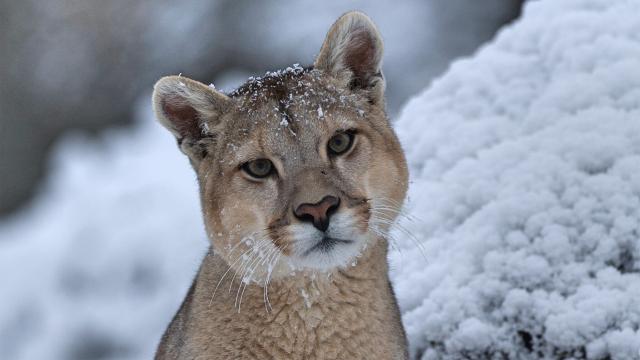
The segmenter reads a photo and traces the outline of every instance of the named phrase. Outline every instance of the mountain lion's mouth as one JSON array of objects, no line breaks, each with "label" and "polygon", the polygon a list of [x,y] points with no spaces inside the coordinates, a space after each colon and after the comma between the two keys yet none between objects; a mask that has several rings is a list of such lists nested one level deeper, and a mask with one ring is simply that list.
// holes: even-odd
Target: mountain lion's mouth
[{"label": "mountain lion's mouth", "polygon": [[313,246],[304,252],[304,257],[314,252],[320,251],[325,253],[330,251],[338,244],[349,244],[355,242],[352,240],[348,240],[329,237],[325,236]]}]

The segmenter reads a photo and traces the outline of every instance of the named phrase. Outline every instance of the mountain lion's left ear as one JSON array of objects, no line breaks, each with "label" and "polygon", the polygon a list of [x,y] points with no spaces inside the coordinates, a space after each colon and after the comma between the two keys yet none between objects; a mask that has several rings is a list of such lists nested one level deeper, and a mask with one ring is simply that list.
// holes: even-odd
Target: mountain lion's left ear
[{"label": "mountain lion's left ear", "polygon": [[349,87],[356,90],[361,89],[366,91],[370,101],[375,104],[383,104],[385,84],[381,69],[383,52],[383,43],[380,35],[375,25],[368,16],[360,12],[352,11],[341,16],[330,28],[319,54],[314,63],[315,68],[326,72],[346,82]]},{"label": "mountain lion's left ear", "polygon": [[205,149],[214,134],[214,129],[219,125],[221,116],[230,106],[231,100],[224,94],[197,81],[180,76],[169,76],[161,79],[154,85],[153,100],[153,105],[158,121],[177,138],[180,149],[193,161],[200,161],[206,154]]}]

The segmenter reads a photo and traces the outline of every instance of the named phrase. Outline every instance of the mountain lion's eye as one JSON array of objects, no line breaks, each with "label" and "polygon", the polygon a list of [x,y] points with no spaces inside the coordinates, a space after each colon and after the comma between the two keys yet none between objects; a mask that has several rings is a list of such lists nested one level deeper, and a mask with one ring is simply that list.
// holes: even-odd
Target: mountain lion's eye
[{"label": "mountain lion's eye", "polygon": [[353,143],[354,135],[352,132],[339,132],[330,139],[327,146],[330,154],[337,155],[344,153],[350,149]]},{"label": "mountain lion's eye", "polygon": [[266,177],[272,173],[273,169],[273,165],[271,161],[267,159],[259,159],[250,161],[242,165],[242,169],[248,174],[253,177],[258,178],[262,178]]}]

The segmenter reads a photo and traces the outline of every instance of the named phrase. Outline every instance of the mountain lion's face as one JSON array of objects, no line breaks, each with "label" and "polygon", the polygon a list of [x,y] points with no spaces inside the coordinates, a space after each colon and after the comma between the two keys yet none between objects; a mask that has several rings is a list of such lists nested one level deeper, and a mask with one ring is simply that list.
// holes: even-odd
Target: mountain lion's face
[{"label": "mountain lion's face", "polygon": [[384,84],[379,68],[382,46],[372,24],[337,24],[333,26],[352,26],[352,30],[337,28],[330,32],[313,69],[294,68],[251,80],[233,93],[226,95],[192,80],[181,77],[164,78],[155,86],[154,103],[160,121],[176,135],[181,148],[189,157],[198,176],[205,224],[216,253],[224,258],[236,271],[246,274],[276,271],[285,273],[299,269],[325,270],[348,265],[369,245],[386,233],[403,201],[407,186],[407,168],[400,145],[384,114],[383,93]]}]

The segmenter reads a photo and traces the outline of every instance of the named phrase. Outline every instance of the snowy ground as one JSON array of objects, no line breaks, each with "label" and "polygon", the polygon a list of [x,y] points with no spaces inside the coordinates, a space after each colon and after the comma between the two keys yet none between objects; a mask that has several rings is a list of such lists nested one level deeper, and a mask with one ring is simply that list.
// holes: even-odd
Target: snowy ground
[{"label": "snowy ground", "polygon": [[[414,218],[401,222],[423,246],[424,255],[398,230],[400,251],[391,254],[394,281],[414,355],[427,359],[474,359],[503,355],[507,358],[639,359],[640,344],[640,50],[640,2],[633,0],[551,0],[529,3],[522,19],[472,58],[454,64],[447,74],[407,105],[396,125],[409,157],[412,176],[408,213]],[[162,330],[182,299],[206,246],[198,209],[195,180],[185,158],[178,153],[171,135],[153,123],[147,107],[141,107],[141,122],[132,130],[115,130],[95,140],[73,135],[61,143],[52,162],[53,173],[38,199],[25,211],[0,223],[0,359],[149,359]]]}]

